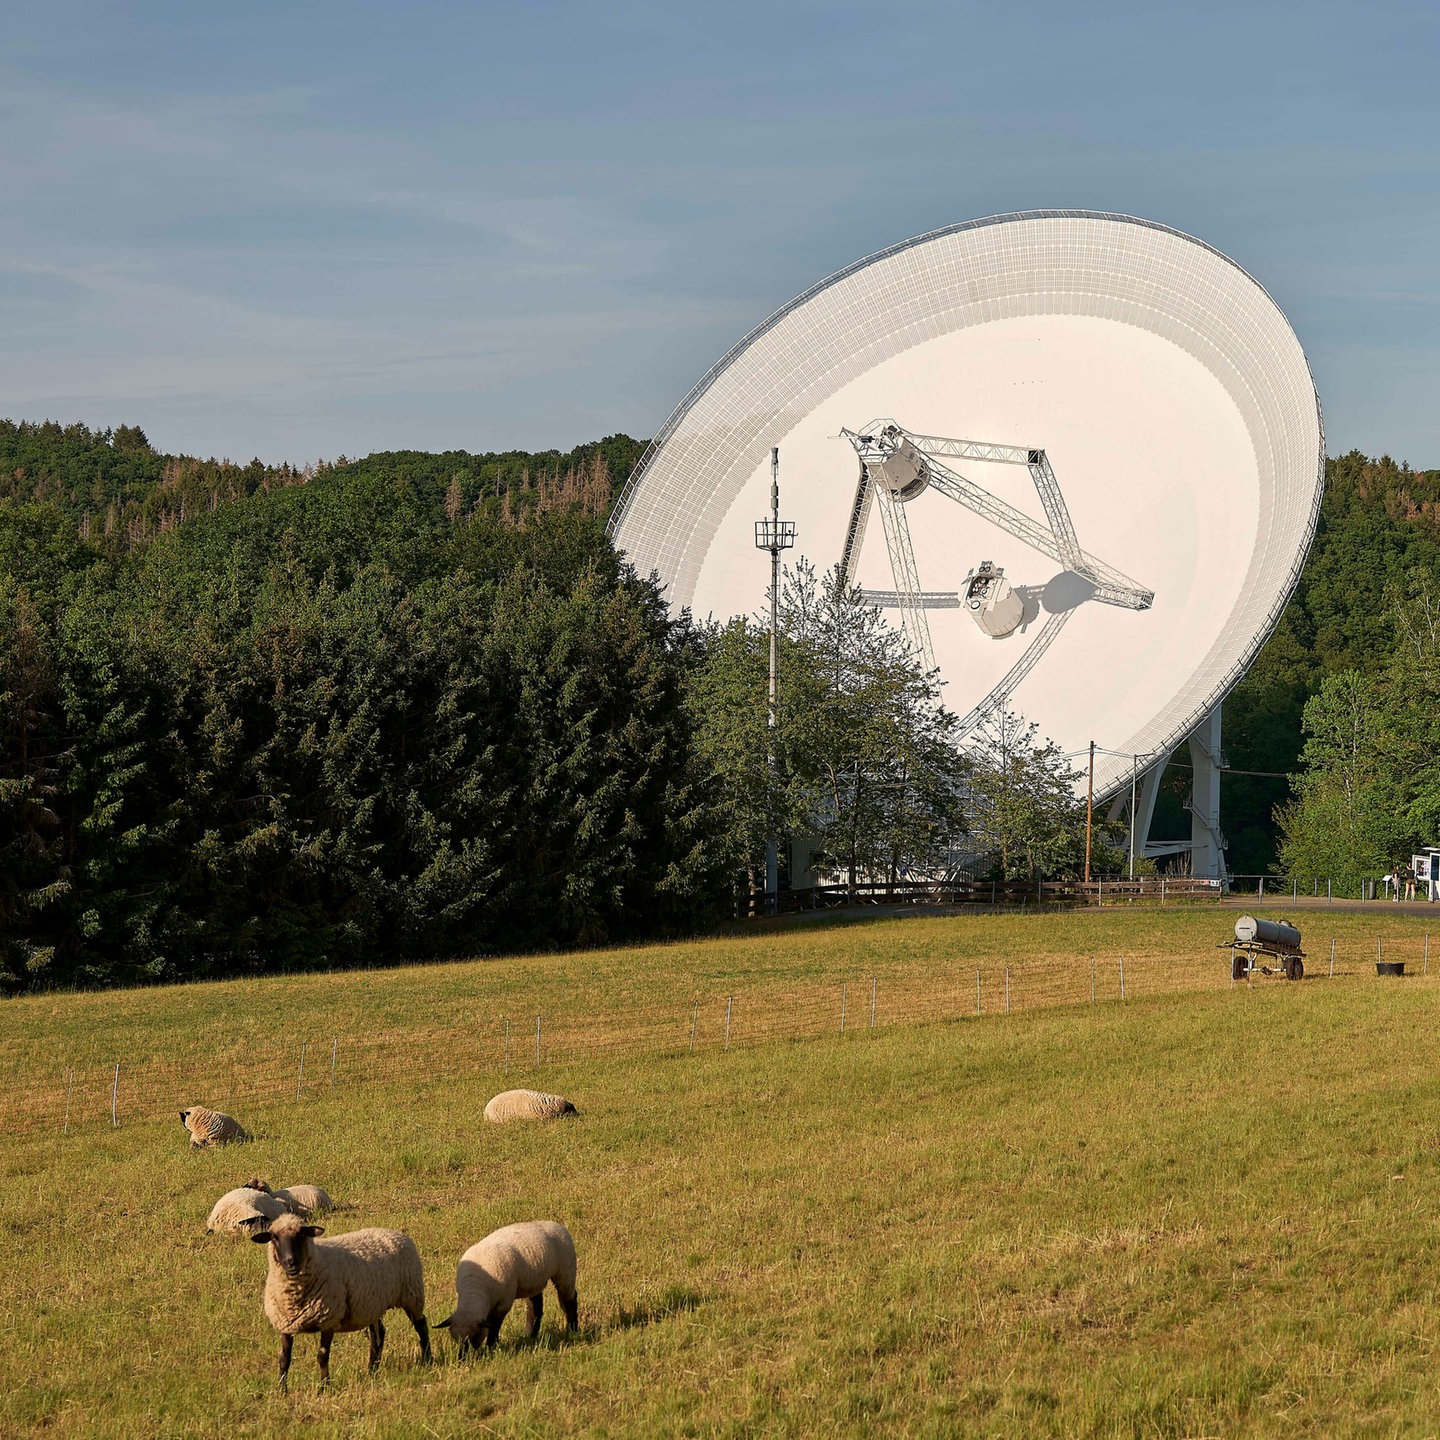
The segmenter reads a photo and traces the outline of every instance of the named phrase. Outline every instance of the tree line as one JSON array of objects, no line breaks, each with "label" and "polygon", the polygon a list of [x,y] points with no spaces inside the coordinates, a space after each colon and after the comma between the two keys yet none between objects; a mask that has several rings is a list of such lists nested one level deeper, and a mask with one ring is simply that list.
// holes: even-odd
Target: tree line
[{"label": "tree line", "polygon": [[[1284,832],[1277,818],[1298,795],[1311,764],[1301,755],[1307,743],[1303,720],[1306,707],[1329,677],[1346,671],[1377,678],[1387,670],[1401,640],[1397,601],[1414,591],[1415,577],[1440,573],[1440,470],[1418,471],[1385,455],[1377,459],[1353,451],[1326,462],[1326,481],[1316,538],[1280,623],[1224,707],[1224,748],[1232,773],[1222,775],[1222,826],[1228,838],[1230,871],[1252,875],[1288,869],[1292,852],[1280,850]],[[1189,835],[1189,818],[1180,807],[1190,781],[1189,769],[1177,765],[1166,775],[1165,807],[1157,807],[1156,834]]]},{"label": "tree line", "polygon": [[[1009,869],[1053,873],[1074,854],[1036,840],[1038,810],[1052,830],[1075,826],[1068,780],[1007,811],[954,732],[955,722],[901,636],[829,575],[790,573],[782,600],[782,705],[772,737],[766,703],[767,632],[753,617],[703,625],[669,614],[657,584],[628,570],[604,537],[603,516],[640,446],[619,436],[564,456],[384,456],[281,473],[155,455],[140,432],[10,426],[9,498],[0,504],[0,986],[104,985],[613,941],[709,928],[755,883],[770,834],[810,834],[823,864],[850,878],[935,873],[990,822],[1007,826]],[[101,506],[118,505],[126,525],[95,525]],[[1033,746],[1027,763],[1064,766]]]},{"label": "tree line", "polygon": [[[1071,763],[1021,717],[999,710],[962,743],[940,689],[881,615],[822,571],[788,572],[780,599],[780,703],[772,731],[766,698],[768,632],[760,616],[702,624],[668,613],[654,581],[629,572],[604,537],[603,519],[644,445],[621,435],[564,453],[482,455],[403,452],[294,468],[159,455],[138,429],[0,423],[0,988],[93,985],[613,941],[706,929],[761,880],[767,838],[802,834],[829,875],[898,880],[957,867],[1011,878],[1074,875],[1083,863],[1084,809]],[[1332,462],[1317,545],[1282,624],[1226,708],[1230,765],[1295,773],[1297,787],[1227,776],[1227,825],[1236,836],[1236,785],[1254,787],[1239,832],[1271,864],[1278,803],[1286,868],[1381,868],[1406,846],[1431,839],[1440,781],[1430,764],[1435,660],[1428,581],[1439,560],[1440,477],[1353,455]],[[1095,870],[1118,868],[1112,832],[1095,834]]]}]

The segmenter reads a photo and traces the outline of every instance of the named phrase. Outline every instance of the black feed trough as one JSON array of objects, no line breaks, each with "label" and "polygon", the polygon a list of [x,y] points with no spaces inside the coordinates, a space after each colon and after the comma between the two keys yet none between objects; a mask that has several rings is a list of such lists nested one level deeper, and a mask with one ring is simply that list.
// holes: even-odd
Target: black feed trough
[{"label": "black feed trough", "polygon": [[1232,980],[1245,980],[1257,975],[1280,976],[1295,981],[1303,979],[1304,970],[1300,931],[1288,922],[1268,920],[1245,915],[1236,920],[1234,939],[1220,943],[1220,947],[1232,950]]}]

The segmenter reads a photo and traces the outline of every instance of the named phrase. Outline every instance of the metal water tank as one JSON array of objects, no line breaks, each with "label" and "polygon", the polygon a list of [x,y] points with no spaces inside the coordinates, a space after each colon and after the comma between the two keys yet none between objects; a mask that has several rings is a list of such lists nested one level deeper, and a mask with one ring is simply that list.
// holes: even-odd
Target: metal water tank
[{"label": "metal water tank", "polygon": [[1235,940],[1243,945],[1256,943],[1298,949],[1301,944],[1301,934],[1296,927],[1286,922],[1269,920],[1243,915],[1235,923]]}]

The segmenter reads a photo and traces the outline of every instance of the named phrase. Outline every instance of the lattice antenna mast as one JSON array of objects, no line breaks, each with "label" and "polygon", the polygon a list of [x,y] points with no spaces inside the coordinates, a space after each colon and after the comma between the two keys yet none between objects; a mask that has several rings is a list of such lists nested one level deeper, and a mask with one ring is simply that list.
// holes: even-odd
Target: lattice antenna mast
[{"label": "lattice antenna mast", "polygon": [[[758,549],[768,550],[771,558],[768,698],[768,764],[773,787],[777,769],[775,736],[778,720],[778,606],[780,593],[781,553],[796,543],[796,526],[794,522],[781,521],[779,517],[779,447],[772,447],[771,518],[755,522],[755,544]],[[766,909],[773,914],[778,904],[778,836],[772,836],[767,845],[766,870]]]}]

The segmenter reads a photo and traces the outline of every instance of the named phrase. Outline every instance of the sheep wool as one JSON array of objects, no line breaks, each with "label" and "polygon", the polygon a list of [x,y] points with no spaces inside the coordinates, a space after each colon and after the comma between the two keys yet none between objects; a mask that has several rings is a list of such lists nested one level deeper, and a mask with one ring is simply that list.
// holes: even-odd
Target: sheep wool
[{"label": "sheep wool", "polygon": [[525,1089],[514,1089],[497,1094],[487,1104],[484,1111],[484,1120],[494,1123],[504,1123],[520,1120],[547,1120],[578,1114],[575,1105],[563,1096]]},{"label": "sheep wool", "polygon": [[288,1206],[277,1197],[250,1184],[227,1192],[214,1205],[207,1221],[207,1233],[233,1233],[255,1229],[287,1212]]},{"label": "sheep wool", "polygon": [[284,1207],[293,1213],[306,1217],[312,1214],[327,1212],[334,1209],[334,1204],[327,1192],[318,1186],[306,1184],[297,1184],[272,1192],[274,1198],[283,1202]]},{"label": "sheep wool", "polygon": [[179,1112],[181,1121],[190,1135],[190,1143],[193,1148],[207,1148],[235,1142],[249,1141],[253,1138],[233,1117],[201,1106],[194,1106]]},{"label": "sheep wool", "polygon": [[264,1313],[281,1337],[280,1384],[285,1387],[294,1334],[319,1332],[318,1360],[323,1385],[329,1382],[329,1348],[335,1332],[369,1331],[371,1371],[378,1367],[385,1336],[383,1317],[390,1308],[403,1308],[417,1331],[424,1363],[431,1359],[429,1332],[424,1313],[425,1296],[421,1260],[414,1242],[401,1231],[369,1228],[322,1240],[323,1228],[309,1224],[287,1212],[251,1239],[269,1246],[269,1262],[264,1297]]},{"label": "sheep wool", "polygon": [[566,1318],[567,1330],[578,1329],[577,1261],[573,1239],[564,1225],[550,1221],[529,1221],[501,1227],[467,1250],[459,1261],[456,1278],[457,1303],[454,1313],[439,1325],[450,1330],[462,1354],[472,1348],[483,1330],[487,1349],[495,1346],[503,1321],[518,1298],[527,1302],[526,1336],[533,1339],[540,1329],[545,1285],[552,1282]]}]

